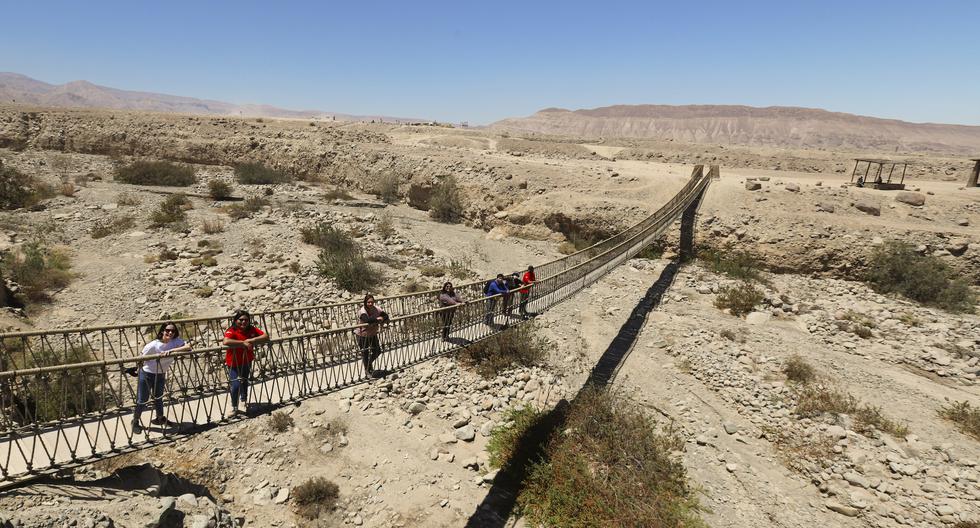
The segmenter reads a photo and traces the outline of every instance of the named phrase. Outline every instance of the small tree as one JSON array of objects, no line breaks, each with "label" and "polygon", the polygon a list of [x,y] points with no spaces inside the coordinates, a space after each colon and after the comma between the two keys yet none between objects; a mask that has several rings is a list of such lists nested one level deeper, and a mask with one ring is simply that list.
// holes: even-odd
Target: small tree
[{"label": "small tree", "polygon": [[463,205],[462,202],[461,191],[455,177],[450,175],[434,188],[430,201],[430,208],[429,213],[430,217],[439,221],[449,223],[455,223],[459,221],[462,216]]}]

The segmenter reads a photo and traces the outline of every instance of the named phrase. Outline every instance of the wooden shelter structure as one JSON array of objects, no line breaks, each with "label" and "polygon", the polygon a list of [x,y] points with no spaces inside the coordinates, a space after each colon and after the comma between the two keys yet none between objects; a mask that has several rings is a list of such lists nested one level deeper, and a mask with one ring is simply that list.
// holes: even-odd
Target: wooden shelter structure
[{"label": "wooden shelter structure", "polygon": [[975,158],[970,160],[975,163],[971,175],[966,185],[968,187],[975,187],[980,186],[978,183],[978,178],[980,178],[980,158]]},{"label": "wooden shelter structure", "polygon": [[[854,167],[851,178],[851,183],[859,187],[871,187],[881,190],[901,190],[905,189],[904,182],[908,162],[904,161],[881,159],[872,159],[856,158]],[[895,169],[899,164],[903,167],[899,181],[893,181]],[[863,174],[859,175],[859,167],[865,163],[865,170]],[[883,176],[884,169],[887,165],[889,168],[887,174]]]}]

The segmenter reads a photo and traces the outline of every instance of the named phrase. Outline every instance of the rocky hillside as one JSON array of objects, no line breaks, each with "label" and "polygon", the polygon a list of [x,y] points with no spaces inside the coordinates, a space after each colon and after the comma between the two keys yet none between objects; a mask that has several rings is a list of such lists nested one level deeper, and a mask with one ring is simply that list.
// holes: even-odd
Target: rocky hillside
[{"label": "rocky hillside", "polygon": [[548,108],[528,117],[506,119],[493,124],[491,128],[502,131],[527,132],[595,138],[625,137],[652,138],[687,142],[782,147],[869,149],[910,152],[944,152],[970,155],[980,152],[980,127],[942,124],[914,123],[805,108],[787,107],[756,107],[720,105],[618,105],[593,109],[571,110]]}]

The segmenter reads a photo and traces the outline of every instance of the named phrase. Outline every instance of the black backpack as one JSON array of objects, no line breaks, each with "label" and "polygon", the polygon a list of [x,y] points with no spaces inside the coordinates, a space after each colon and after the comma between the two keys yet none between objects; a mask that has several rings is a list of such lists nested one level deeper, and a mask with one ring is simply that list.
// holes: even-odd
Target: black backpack
[{"label": "black backpack", "polygon": [[485,283],[483,290],[484,295],[485,295],[489,294],[490,290],[491,283],[492,283],[497,279],[493,279]]}]

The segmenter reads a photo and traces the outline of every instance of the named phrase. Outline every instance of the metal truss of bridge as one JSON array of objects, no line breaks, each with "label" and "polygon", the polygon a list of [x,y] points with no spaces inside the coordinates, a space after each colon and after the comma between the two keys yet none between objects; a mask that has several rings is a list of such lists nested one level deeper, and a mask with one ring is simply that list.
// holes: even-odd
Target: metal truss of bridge
[{"label": "metal truss of bridge", "polygon": [[[232,415],[221,338],[230,321],[227,317],[178,320],[181,335],[192,340],[199,349],[171,355],[177,359],[167,372],[164,400],[168,418],[181,424],[172,430],[152,427],[137,435],[131,430],[137,381],[125,371],[153,360],[153,356],[136,357],[162,321],[109,326],[0,334],[0,489],[27,479],[169,441],[205,428],[242,419]],[[252,315],[256,321],[273,338],[256,348],[249,391],[249,401],[268,409],[336,390],[368,380],[352,332],[360,302],[275,310]],[[501,310],[507,299],[484,298],[481,280],[456,289],[470,302],[458,308],[438,308],[435,291],[380,298],[376,302],[392,316],[380,335],[385,351],[374,366],[391,372],[448,353],[502,331],[507,323],[518,323]],[[531,286],[529,311],[539,313],[566,300],[642,250],[680,219],[682,256],[692,249],[694,214],[711,179],[719,174],[715,165],[707,175],[699,164],[684,187],[656,212],[622,232],[574,254],[535,267],[539,280]],[[449,340],[440,339],[446,310],[455,310]],[[489,302],[498,308],[490,326],[485,321]],[[79,363],[78,358],[97,358]]]}]

